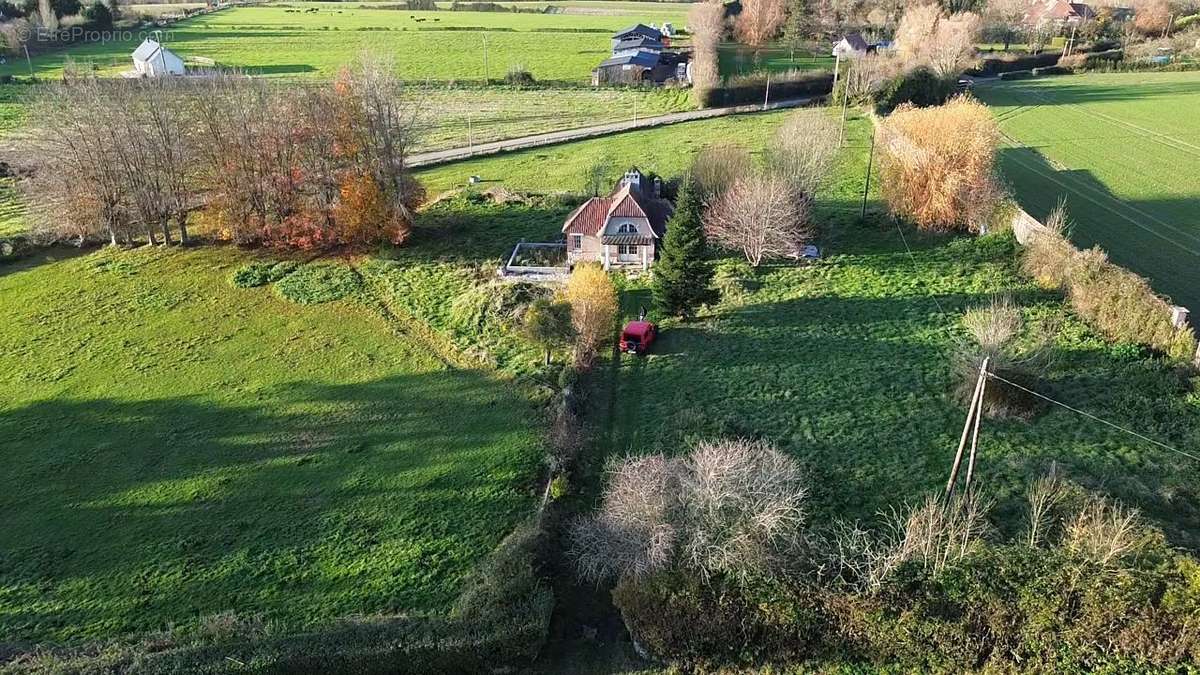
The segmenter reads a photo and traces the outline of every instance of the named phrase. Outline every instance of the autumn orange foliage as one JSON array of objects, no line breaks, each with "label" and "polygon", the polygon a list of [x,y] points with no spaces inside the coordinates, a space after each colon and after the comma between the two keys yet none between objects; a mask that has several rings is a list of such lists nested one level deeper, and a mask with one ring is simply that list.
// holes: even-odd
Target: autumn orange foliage
[{"label": "autumn orange foliage", "polygon": [[890,211],[895,215],[911,221],[922,229],[937,231],[963,230],[977,232],[985,226],[1004,196],[1004,191],[995,170],[999,131],[993,116],[986,106],[971,98],[960,96],[941,106],[925,108],[902,105],[882,122],[879,130],[881,190]]}]

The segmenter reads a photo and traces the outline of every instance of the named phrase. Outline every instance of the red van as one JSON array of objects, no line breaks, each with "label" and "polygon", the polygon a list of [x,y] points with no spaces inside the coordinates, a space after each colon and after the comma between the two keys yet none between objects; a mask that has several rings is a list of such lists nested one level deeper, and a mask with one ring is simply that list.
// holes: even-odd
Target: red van
[{"label": "red van", "polygon": [[632,321],[625,326],[621,334],[619,346],[621,351],[633,354],[645,354],[657,335],[657,329],[654,324],[646,321]]}]

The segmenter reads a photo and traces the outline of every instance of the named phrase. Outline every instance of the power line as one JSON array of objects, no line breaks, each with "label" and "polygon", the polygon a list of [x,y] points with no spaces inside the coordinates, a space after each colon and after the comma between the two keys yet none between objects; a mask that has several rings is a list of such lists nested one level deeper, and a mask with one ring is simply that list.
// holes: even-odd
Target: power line
[{"label": "power line", "polygon": [[[896,226],[908,255],[915,267],[920,267],[914,255],[909,246],[899,221],[896,221]],[[945,314],[946,312],[938,300],[936,294],[931,294],[931,297],[941,313]]]},{"label": "power line", "polygon": [[1200,462],[1200,456],[1178,449],[1089,413],[1047,396],[1004,378],[992,372],[988,372],[987,376],[1017,388],[1049,402],[1096,421],[1162,448],[1179,454]]}]

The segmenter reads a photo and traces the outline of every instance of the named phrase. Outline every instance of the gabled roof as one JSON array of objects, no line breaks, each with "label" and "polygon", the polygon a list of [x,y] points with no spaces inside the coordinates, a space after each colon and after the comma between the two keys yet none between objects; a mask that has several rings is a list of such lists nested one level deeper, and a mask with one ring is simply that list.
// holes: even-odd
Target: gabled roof
[{"label": "gabled roof", "polygon": [[661,51],[665,46],[660,41],[643,36],[638,36],[631,38],[623,39],[612,47],[612,51],[614,52],[632,49],[645,49]]},{"label": "gabled roof", "polygon": [[164,55],[167,55],[178,58],[175,54],[153,39],[146,38],[132,54],[132,59],[135,61],[147,62],[154,58],[158,57],[160,52]]},{"label": "gabled roof", "polygon": [[659,40],[663,37],[661,31],[640,23],[617,32],[612,36],[616,39],[624,39],[633,35],[639,35],[657,40]]},{"label": "gabled roof", "polygon": [[646,196],[639,187],[629,184],[621,184],[613,193],[606,197],[593,197],[579,207],[568,216],[561,231],[566,234],[580,234],[593,236],[599,234],[610,218],[646,218],[655,237],[661,237],[665,231],[665,223],[674,211],[668,200]]},{"label": "gabled roof", "polygon": [[599,68],[622,65],[633,65],[648,68],[652,68],[658,64],[660,55],[651,51],[641,50],[632,54],[615,57],[606,60],[600,63]]},{"label": "gabled roof", "polygon": [[860,33],[855,32],[844,35],[843,39],[852,50],[859,51],[866,51],[869,47],[868,43],[865,40]]}]

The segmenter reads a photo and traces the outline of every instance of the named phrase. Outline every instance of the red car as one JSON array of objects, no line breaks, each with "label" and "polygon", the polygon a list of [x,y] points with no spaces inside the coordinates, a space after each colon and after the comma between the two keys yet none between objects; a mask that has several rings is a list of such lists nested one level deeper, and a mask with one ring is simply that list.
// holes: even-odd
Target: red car
[{"label": "red car", "polygon": [[644,354],[657,337],[657,327],[652,323],[645,321],[632,321],[625,326],[621,334],[619,346],[621,351],[633,354]]}]

